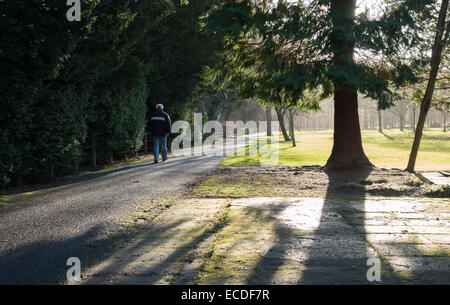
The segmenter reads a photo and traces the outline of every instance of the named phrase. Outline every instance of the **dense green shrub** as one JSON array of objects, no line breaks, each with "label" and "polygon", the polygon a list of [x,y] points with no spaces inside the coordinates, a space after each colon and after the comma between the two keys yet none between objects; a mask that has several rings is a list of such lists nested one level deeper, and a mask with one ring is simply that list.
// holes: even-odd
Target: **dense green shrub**
[{"label": "dense green shrub", "polygon": [[[64,0],[5,0],[0,3],[0,186],[24,183],[44,182],[62,174],[76,171],[81,163],[89,164],[90,159],[107,158],[115,152],[135,152],[141,148],[144,134],[148,109],[152,110],[157,103],[165,104],[173,119],[182,118],[193,106],[191,97],[200,79],[203,67],[214,59],[213,45],[210,38],[201,33],[199,19],[215,1],[203,0],[182,3],[178,0],[153,1],[107,0],[82,0],[82,22],[69,22],[66,18],[67,6]],[[90,155],[91,139],[95,139],[96,154]]]}]

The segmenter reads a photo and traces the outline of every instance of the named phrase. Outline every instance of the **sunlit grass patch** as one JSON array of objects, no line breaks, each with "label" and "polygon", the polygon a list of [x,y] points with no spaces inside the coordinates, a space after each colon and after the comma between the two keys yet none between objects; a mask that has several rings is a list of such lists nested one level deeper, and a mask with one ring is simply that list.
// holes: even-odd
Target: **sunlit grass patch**
[{"label": "sunlit grass patch", "polygon": [[256,178],[245,176],[239,177],[215,177],[207,180],[200,184],[197,188],[193,190],[194,195],[203,197],[232,198],[258,197],[261,196],[274,196],[278,193],[276,186],[279,182],[275,181],[269,177],[258,177]]},{"label": "sunlit grass patch", "polygon": [[[246,146],[244,156],[240,156],[236,153],[222,161],[220,165],[229,166],[250,166],[261,165],[261,160],[270,160],[270,153],[274,152],[278,145],[279,153],[279,161],[277,165],[290,166],[315,165],[324,165],[331,152],[331,148],[329,144],[332,140],[332,133],[321,131],[317,131],[313,133],[297,133],[297,147],[293,147],[291,141],[285,141],[280,137],[278,143],[274,144],[272,143],[264,144],[265,147],[261,147],[257,141]],[[258,156],[251,156],[248,154],[250,145],[258,145]]]},{"label": "sunlit grass patch", "polygon": [[[382,134],[375,130],[363,130],[362,134],[364,150],[372,163],[377,167],[402,169],[406,168],[414,136],[413,132],[387,129]],[[324,166],[331,153],[333,142],[333,130],[314,131],[304,131],[296,132],[297,147],[293,147],[291,142],[285,142],[280,137],[279,148],[279,160],[277,165],[282,166],[294,166],[317,165]],[[441,170],[450,170],[450,135],[437,129],[425,129],[419,152],[416,165],[416,170],[426,171]],[[262,160],[269,160],[270,155],[262,156],[260,154],[253,156],[248,155],[249,147],[247,146],[245,156],[239,156],[237,153],[223,160],[221,164],[227,166],[251,166],[260,165]],[[276,149],[276,146],[268,144],[266,148],[270,151]],[[256,145],[259,143],[255,142],[249,145]]]},{"label": "sunlit grass patch", "polygon": [[[407,131],[402,132],[398,130],[385,130],[383,134],[372,130],[366,130],[362,132],[363,140],[363,145],[366,153],[372,163],[379,167],[394,168],[398,168],[402,169],[406,167],[414,138],[414,133]],[[416,163],[416,170],[429,171],[446,169],[450,168],[450,135],[439,130],[435,129],[425,129]]]}]

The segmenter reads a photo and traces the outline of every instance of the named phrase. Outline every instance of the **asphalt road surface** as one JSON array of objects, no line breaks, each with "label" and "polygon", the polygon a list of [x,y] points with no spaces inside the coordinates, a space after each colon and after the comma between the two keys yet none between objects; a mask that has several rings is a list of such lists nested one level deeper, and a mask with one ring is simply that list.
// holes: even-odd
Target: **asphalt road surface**
[{"label": "asphalt road surface", "polygon": [[103,173],[93,174],[65,182],[65,185],[40,191],[35,195],[17,200],[0,207],[0,284],[57,284],[62,282],[68,269],[66,262],[69,257],[83,258],[92,255],[98,245],[98,240],[115,233],[119,229],[118,221],[137,210],[144,200],[155,199],[182,191],[190,183],[214,169],[218,164],[221,158],[212,156],[201,157],[177,157],[160,164],[146,163],[129,166]]}]

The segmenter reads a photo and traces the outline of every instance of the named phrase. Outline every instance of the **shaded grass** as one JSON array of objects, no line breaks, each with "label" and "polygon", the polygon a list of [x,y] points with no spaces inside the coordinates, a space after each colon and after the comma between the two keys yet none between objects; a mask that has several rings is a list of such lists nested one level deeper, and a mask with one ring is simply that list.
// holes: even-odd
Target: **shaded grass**
[{"label": "shaded grass", "polygon": [[217,233],[210,247],[204,254],[201,268],[194,281],[195,284],[211,283],[216,284],[226,284],[235,283],[244,284],[246,279],[250,277],[251,274],[261,258],[261,254],[257,251],[275,242],[273,230],[275,221],[270,217],[271,211],[267,210],[263,211],[246,207],[241,207],[230,211],[229,220],[228,225],[224,227],[221,231]]},{"label": "shaded grass", "polygon": [[281,184],[289,183],[289,181],[281,181],[273,179],[269,176],[249,177],[251,176],[240,176],[236,177],[215,177],[207,180],[200,184],[197,188],[193,190],[193,194],[197,196],[209,198],[244,198],[266,196],[271,196],[275,197],[280,195],[280,190],[277,186]]},{"label": "shaded grass", "polygon": [[367,196],[384,197],[396,196],[409,197],[423,197],[423,182],[412,174],[399,170],[373,169],[370,175],[365,180],[357,176],[358,170],[343,171],[335,174],[340,178],[330,182],[326,171],[318,167],[243,167],[229,167],[218,169],[207,179],[201,182],[193,191],[192,195],[196,197],[211,198],[240,198],[263,197],[310,197],[351,196],[359,192],[365,192]]},{"label": "shaded grass", "polygon": [[[398,168],[402,169],[406,167],[414,136],[413,132],[394,130],[385,130],[382,134],[374,130],[362,130],[362,136],[364,149],[368,157],[375,166],[385,168]],[[333,142],[333,134],[332,130],[321,130],[319,131],[306,131],[296,132],[297,147],[292,147],[292,142],[285,142],[280,140],[279,147],[279,160],[278,165],[283,166],[294,166],[317,165],[324,166],[331,153]],[[419,152],[416,165],[416,170],[426,171],[443,170],[450,170],[450,135],[437,129],[425,129]],[[260,165],[261,159],[267,159],[270,157],[258,155],[259,156],[238,156],[237,153],[223,160],[221,164],[227,166],[243,166]],[[277,148],[269,144],[267,149],[272,150]],[[247,146],[246,153],[249,150]]]},{"label": "shaded grass", "polygon": [[450,198],[450,186],[448,185],[429,185],[424,191],[424,195],[427,197],[436,198]]}]

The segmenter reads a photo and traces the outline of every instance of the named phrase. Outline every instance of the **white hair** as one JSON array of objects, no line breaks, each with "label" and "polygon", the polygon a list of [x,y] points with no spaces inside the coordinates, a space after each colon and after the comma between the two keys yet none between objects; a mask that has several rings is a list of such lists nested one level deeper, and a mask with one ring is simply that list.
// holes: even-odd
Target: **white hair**
[{"label": "white hair", "polygon": [[156,107],[157,110],[163,110],[164,108],[165,107],[161,104],[157,104]]}]

